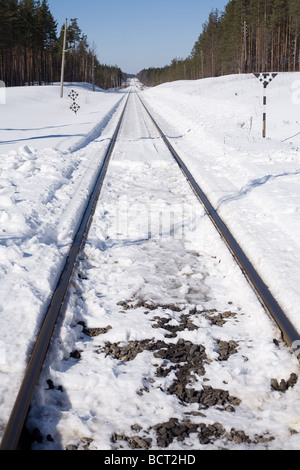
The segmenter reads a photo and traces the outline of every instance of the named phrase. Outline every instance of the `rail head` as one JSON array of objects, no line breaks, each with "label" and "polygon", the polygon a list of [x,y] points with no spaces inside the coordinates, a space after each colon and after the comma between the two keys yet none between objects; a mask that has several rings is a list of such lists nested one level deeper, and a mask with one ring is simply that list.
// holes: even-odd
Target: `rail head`
[{"label": "rail head", "polygon": [[[63,303],[78,254],[88,233],[93,216],[114,147],[123,119],[130,95],[130,91],[112,138],[106,152],[102,167],[99,171],[95,185],[88,202],[72,244],[63,270],[52,298],[26,370],[20,389],[0,444],[0,450],[17,450],[35,386],[37,382],[51,339]],[[296,350],[300,343],[300,335],[287,317],[278,303],[226,225],[201,189],[185,164],[181,159],[141,99],[141,95],[137,94],[142,104],[158,131],[198,198],[204,206],[205,210],[223,239],[268,314],[276,323],[286,344]]]},{"label": "rail head", "polygon": [[244,275],[250,284],[267,313],[275,322],[279,329],[283,339],[286,344],[295,351],[300,347],[300,334],[291,322],[251,262],[227,226],[216,211],[206,195],[200,187],[185,164],[177,153],[164,133],[158,124],[141,98],[139,93],[137,93],[141,103],[151,119],[169,150],[193,189],[197,197],[203,205],[205,210],[240,267]]},{"label": "rail head", "polygon": [[106,151],[102,165],[98,173],[95,184],[81,218],[78,229],[73,240],[67,257],[56,287],[51,299],[45,315],[44,320],[31,354],[22,382],[0,444],[0,450],[17,450],[20,439],[35,387],[50,344],[51,338],[58,318],[60,314],[79,251],[83,245],[88,233],[107,170],[114,146],[118,136],[130,95],[129,92],[124,107],[108,147]]}]

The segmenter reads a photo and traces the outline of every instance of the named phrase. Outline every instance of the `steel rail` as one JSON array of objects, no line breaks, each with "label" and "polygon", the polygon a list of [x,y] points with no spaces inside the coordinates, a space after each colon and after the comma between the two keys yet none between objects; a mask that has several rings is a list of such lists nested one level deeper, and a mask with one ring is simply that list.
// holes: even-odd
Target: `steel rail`
[{"label": "steel rail", "polygon": [[283,310],[261,277],[256,270],[251,262],[226,225],[212,205],[207,197],[200,187],[163,132],[147,108],[138,93],[137,94],[141,103],[154,124],[163,140],[184,174],[198,198],[202,203],[208,215],[214,224],[220,235],[225,242],[233,256],[237,262],[246,278],[254,290],[258,298],[265,309],[280,329],[283,340],[289,347],[296,351],[300,342],[300,335]]},{"label": "steel rail", "polygon": [[119,120],[106,152],[103,163],[100,169],[95,183],[70,249],[64,266],[51,300],[42,325],[33,349],[16,399],[2,438],[0,446],[0,450],[17,450],[24,425],[34,390],[36,384],[45,358],[58,317],[61,311],[78,254],[87,236],[92,220],[108,166],[122,122],[130,95],[129,93]]}]

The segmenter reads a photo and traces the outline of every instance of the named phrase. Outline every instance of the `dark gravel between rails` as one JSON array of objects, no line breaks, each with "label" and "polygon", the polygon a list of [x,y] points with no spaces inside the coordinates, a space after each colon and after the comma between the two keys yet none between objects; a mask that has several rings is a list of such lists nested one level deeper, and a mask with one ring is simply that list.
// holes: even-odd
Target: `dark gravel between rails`
[{"label": "dark gravel between rails", "polygon": [[[201,445],[215,444],[218,449],[225,448],[225,443],[232,442],[237,445],[245,443],[254,445],[273,441],[273,437],[269,435],[257,435],[251,440],[244,430],[234,429],[226,430],[221,423],[193,423],[192,418],[205,417],[205,411],[210,407],[215,407],[222,412],[233,413],[242,401],[237,397],[231,396],[227,390],[217,389],[205,385],[199,390],[192,385],[198,382],[197,377],[205,375],[205,365],[212,361],[208,359],[204,346],[180,339],[175,342],[155,341],[151,339],[145,339],[140,341],[118,342],[112,343],[107,341],[104,346],[95,347],[95,353],[110,356],[119,361],[133,361],[137,355],[146,350],[152,352],[154,357],[163,360],[163,365],[157,365],[155,378],[151,377],[145,380],[146,386],[137,392],[141,396],[149,390],[156,380],[167,377],[173,372],[174,380],[164,392],[170,394],[175,395],[183,406],[195,403],[199,405],[198,411],[187,411],[184,415],[189,416],[181,421],[171,417],[169,421],[160,423],[145,429],[135,423],[131,424],[132,435],[112,433],[111,440],[114,450],[131,449],[149,450],[154,445],[160,448],[166,448],[175,441],[182,442],[192,434],[196,433]],[[160,315],[154,316],[153,329],[159,328],[166,331],[165,338],[171,339],[176,338],[178,332],[186,330],[192,331],[199,329],[193,322],[193,315],[201,313],[213,325],[223,327],[228,320],[236,318],[237,313],[229,311],[220,313],[214,310],[200,312],[194,309],[180,315],[180,322],[176,325],[169,325],[171,318],[167,316],[161,316],[161,309],[165,310],[169,309],[180,314],[182,310],[178,306],[166,305],[154,305],[141,302],[136,304],[121,301],[117,304],[125,311],[129,309],[142,307],[146,309],[145,314],[160,309]],[[238,343],[234,341],[226,341],[216,340],[218,356],[218,361],[227,361],[231,355],[238,353]],[[270,390],[283,392],[294,386],[298,379],[297,374],[291,374],[289,380],[280,380],[272,379],[270,385]],[[106,334],[112,327],[87,328],[84,322],[78,322],[82,327],[82,332],[89,337],[95,337]],[[88,450],[93,440],[83,437],[77,445],[68,445],[65,450]],[[30,438],[40,442],[43,438],[37,428]],[[71,351],[70,356],[76,359],[81,359],[80,351]],[[151,431],[155,433],[155,443],[149,435]],[[49,379],[48,384],[49,388],[54,388],[54,384]],[[52,436],[48,435],[46,439],[50,441]]]},{"label": "dark gravel between rails", "polygon": [[[152,352],[155,358],[164,359],[163,366],[157,366],[156,374],[157,378],[167,377],[171,372],[175,372],[175,379],[165,392],[176,396],[184,406],[193,403],[199,404],[199,411],[187,412],[186,415],[201,417],[206,409],[213,406],[225,412],[234,413],[236,408],[242,401],[237,397],[231,396],[227,390],[215,389],[210,386],[203,386],[202,391],[192,387],[192,383],[197,383],[197,376],[205,375],[205,365],[210,363],[207,357],[204,346],[180,339],[176,342],[155,341],[151,338],[139,341],[131,341],[126,344],[120,342],[114,343],[106,342],[104,347],[95,348],[95,353],[108,355],[117,360],[126,362],[134,360],[137,355],[146,350]],[[159,423],[147,429],[143,429],[137,424],[132,424],[131,428],[134,435],[112,433],[111,440],[115,449],[122,449],[127,448],[149,450],[155,445],[161,448],[166,448],[174,441],[183,441],[193,433],[198,435],[199,443],[203,445],[216,443],[217,447],[221,449],[224,442],[228,442],[253,444],[266,443],[274,439],[271,435],[256,436],[253,440],[242,430],[232,428],[229,432],[220,423],[204,424],[193,423],[189,417],[180,421],[176,418],[172,418],[167,422]],[[166,330],[165,338],[176,338],[178,332],[186,330],[192,331],[199,328],[193,324],[193,315],[200,312],[214,325],[221,327],[230,319],[236,319],[237,313],[229,311],[220,313],[214,310],[199,312],[194,309],[187,314],[181,314],[179,325],[170,325],[170,317],[154,316],[155,323],[151,327]],[[238,353],[238,343],[234,341],[225,341],[217,340],[218,361],[226,361],[233,354]],[[160,308],[180,312],[180,307],[168,305],[152,305],[140,302],[135,304],[124,302],[117,303],[125,311],[132,308],[145,307],[148,311]],[[276,379],[272,379],[270,386],[273,390],[284,392],[298,381],[296,374],[292,374],[287,381],[283,380],[279,383]],[[106,327],[89,329],[82,323],[84,334],[92,337],[104,334],[111,329],[110,324]],[[146,386],[137,392],[140,396],[149,391],[149,387],[155,382],[155,378],[149,378]],[[92,441],[83,438],[80,447],[87,450]],[[149,436],[150,431],[155,431],[156,443]],[[70,445],[66,450],[76,450],[78,446]]]}]

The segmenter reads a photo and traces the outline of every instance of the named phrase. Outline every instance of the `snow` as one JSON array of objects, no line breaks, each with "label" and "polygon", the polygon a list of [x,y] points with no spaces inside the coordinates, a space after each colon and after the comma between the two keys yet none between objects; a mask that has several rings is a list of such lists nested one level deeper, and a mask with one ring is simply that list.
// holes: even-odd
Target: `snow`
[{"label": "snow", "polygon": [[[166,341],[165,330],[154,326],[158,316],[169,318],[171,325],[180,325],[182,313],[197,308],[193,322],[199,329],[181,331],[167,342],[175,342],[180,338],[204,345],[211,362],[205,366],[210,386],[223,389],[227,383],[230,394],[243,400],[232,414],[214,408],[198,418],[198,422],[220,422],[228,429],[242,429],[252,436],[271,434],[275,440],[257,445],[227,443],[227,448],[299,449],[300,382],[285,393],[270,391],[270,379],[288,379],[291,373],[299,373],[299,364],[294,354],[282,344],[274,323],[267,316],[210,223],[176,164],[172,162],[157,133],[152,130],[145,116],[141,119],[137,97],[133,94],[129,103],[128,118],[122,127],[108,176],[88,239],[72,282],[76,297],[70,296],[36,392],[28,425],[54,437],[54,443],[35,444],[37,449],[54,449],[80,443],[82,438],[93,438],[91,449],[112,449],[111,433],[128,434],[131,425],[136,424],[155,442],[154,431],[148,428],[173,417],[187,417],[176,396],[164,392],[175,376],[156,378],[154,386],[148,385],[162,361],[146,350],[136,356],[134,361],[124,362],[102,354],[105,343],[139,341],[150,339]],[[85,203],[126,98],[126,91],[93,92],[88,84],[67,84],[64,99],[59,99],[59,85],[6,89],[6,105],[1,105],[0,180],[0,433],[4,429],[38,328],[42,321],[51,290],[57,281],[57,267],[63,264]],[[296,328],[300,332],[299,301],[300,256],[299,121],[299,74],[279,74],[268,88],[267,139],[262,139],[262,86],[253,75],[238,75],[194,81],[168,83],[140,93],[173,145],[266,282]],[[224,328],[213,326],[200,312],[212,310],[237,312],[239,320],[231,318]],[[216,340],[239,342],[239,354],[232,355],[227,365],[217,360]],[[81,320],[90,328],[110,327],[104,335],[88,339],[82,332]],[[184,443],[172,442],[170,449],[203,448],[192,434]],[[68,93],[72,88],[78,92],[80,109],[77,115],[71,112]],[[80,362],[70,357],[70,350],[82,351]],[[48,392],[46,382],[50,377],[56,388]],[[156,310],[146,309],[147,303],[157,305]],[[198,376],[198,387],[208,383]],[[135,308],[124,308],[124,300],[132,304]],[[198,410],[197,405],[189,405],[192,412]],[[280,348],[274,344],[273,337],[280,341]],[[172,305],[180,306],[181,312],[172,309]],[[214,449],[221,443],[203,447]],[[68,392],[62,394],[58,385]]]},{"label": "snow", "polygon": [[[124,94],[100,92],[93,94],[88,87],[76,86],[65,86],[65,98],[61,100],[58,86],[44,87],[12,88],[6,90],[6,105],[2,107],[1,124],[0,220],[1,296],[0,312],[1,318],[1,401],[2,405],[1,420],[7,421],[11,399],[15,394],[36,333],[42,321],[51,290],[56,285],[58,273],[57,267],[62,266],[78,223],[78,218],[85,204],[96,175],[96,170],[102,159],[101,150],[106,148],[113,130],[108,124],[119,102],[124,98]],[[71,102],[67,95],[74,87],[79,93],[78,103],[87,110],[79,116],[72,113],[69,109]]]},{"label": "snow", "polygon": [[[294,89],[300,75],[296,74],[281,74],[267,87],[267,140],[261,139],[262,125],[262,85],[250,75],[230,76],[220,79],[209,79],[199,86],[199,82],[177,82],[164,99],[164,89],[169,85],[163,85],[152,92],[152,106],[163,118],[162,122],[169,121],[169,134],[173,137],[172,142],[222,218],[229,226],[231,231],[242,244],[244,250],[255,265],[285,311],[298,330],[300,321],[298,309],[299,301],[299,260],[300,201],[297,186],[300,171],[298,147],[299,143],[299,104]],[[170,126],[176,127],[178,139]],[[188,104],[191,100],[193,105],[191,110]]]}]

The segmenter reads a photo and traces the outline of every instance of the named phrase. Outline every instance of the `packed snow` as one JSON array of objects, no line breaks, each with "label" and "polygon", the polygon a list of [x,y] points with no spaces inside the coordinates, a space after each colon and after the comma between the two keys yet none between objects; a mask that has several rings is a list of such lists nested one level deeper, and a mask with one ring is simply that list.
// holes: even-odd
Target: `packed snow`
[{"label": "packed snow", "polygon": [[[288,348],[273,343],[273,338],[280,339],[277,329],[265,313],[211,225],[175,163],[171,161],[159,138],[137,114],[132,104],[111,165],[111,178],[105,186],[90,235],[73,281],[77,301],[70,298],[58,336],[59,352],[53,344],[38,387],[29,421],[30,426],[57,438],[35,447],[53,449],[80,442],[80,438],[93,439],[90,449],[111,449],[111,433],[126,434],[133,424],[155,440],[148,428],[173,417],[183,417],[182,407],[174,395],[165,395],[164,408],[160,407],[162,390],[171,377],[149,385],[159,361],[146,349],[131,362],[123,363],[100,353],[106,342],[154,340],[166,340],[162,329],[149,327],[161,316],[168,314],[172,325],[178,325],[183,311],[196,308],[195,330],[180,332],[178,337],[205,346],[212,362],[206,366],[212,387],[223,388],[227,382],[231,393],[243,401],[233,414],[215,409],[197,421],[220,422],[225,426],[264,436],[259,448],[300,449],[298,412],[300,408],[299,382],[285,393],[270,391],[270,379],[288,379],[290,374],[299,372],[299,361]],[[35,336],[42,321],[50,294],[67,253],[82,210],[126,98],[126,91],[93,92],[87,84],[66,85],[64,99],[59,99],[59,86],[7,89],[5,103],[1,105],[0,180],[0,274],[1,278],[0,315],[0,420],[2,433],[9,415]],[[180,155],[246,252],[295,326],[300,332],[299,304],[300,244],[299,149],[300,130],[298,121],[300,74],[281,74],[268,87],[267,139],[262,138],[262,86],[253,75],[239,75],[188,82],[174,82],[144,91],[138,82],[139,91]],[[231,356],[229,369],[216,360],[215,339],[239,341],[240,354]],[[237,322],[234,316],[223,331],[199,313],[215,309],[223,313],[228,309],[241,315]],[[104,336],[87,342],[78,323],[83,320],[88,327],[109,327]],[[202,447],[192,434],[184,443],[173,442],[170,448],[193,449]],[[78,92],[79,111],[75,115],[70,109],[68,94],[72,88]],[[70,347],[83,351],[80,362],[70,358]],[[252,444],[230,443],[227,448],[252,448]],[[55,386],[50,397],[45,382],[50,376]],[[137,307],[128,310],[123,302],[135,299]],[[146,303],[157,305],[157,310],[145,312]],[[180,314],[170,307],[175,304],[182,309]],[[57,383],[67,392],[62,396]],[[99,377],[92,372],[101,369]]]},{"label": "packed snow", "polygon": [[[109,124],[124,97],[123,93],[92,92],[90,87],[82,85],[65,86],[64,99],[60,98],[59,85],[46,87],[10,88],[6,90],[5,104],[1,108],[1,134],[0,215],[1,303],[0,307],[1,329],[0,343],[1,385],[1,429],[6,421],[36,335],[43,318],[50,294],[58,280],[59,270],[63,265],[79,221],[79,217],[93,186],[97,170],[114,129]],[[68,96],[73,88],[80,94],[76,102],[81,106],[81,113],[76,115],[70,109],[72,101]]]},{"label": "packed snow", "polygon": [[283,74],[277,76],[267,89],[267,139],[262,139],[263,86],[253,75],[242,75],[192,82],[180,82],[163,85],[145,94],[144,99],[148,100],[154,110],[161,118],[162,126],[172,139],[172,143],[184,160],[201,187],[239,242],[296,328],[300,330],[299,302],[300,256],[299,242],[300,222],[300,200],[298,192],[298,185],[300,170],[299,151],[300,127],[299,120],[300,74]]}]

